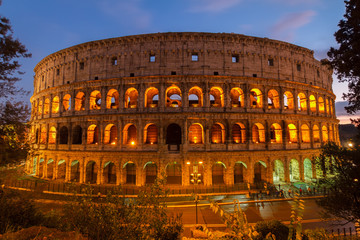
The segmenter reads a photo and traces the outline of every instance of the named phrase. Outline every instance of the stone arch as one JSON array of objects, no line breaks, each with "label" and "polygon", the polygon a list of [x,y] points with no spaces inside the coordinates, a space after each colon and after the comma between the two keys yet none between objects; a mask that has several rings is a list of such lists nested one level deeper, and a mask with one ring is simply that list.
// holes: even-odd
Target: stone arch
[{"label": "stone arch", "polygon": [[224,95],[223,91],[221,87],[212,87],[210,90],[210,106],[213,107],[224,107]]},{"label": "stone arch", "polygon": [[286,109],[293,110],[294,108],[294,99],[293,94],[289,91],[285,91],[284,96],[284,109]]},{"label": "stone arch", "polygon": [[166,172],[167,184],[174,184],[181,185],[182,183],[182,165],[179,163],[175,162],[171,162],[166,165]]},{"label": "stone arch", "polygon": [[105,127],[104,134],[104,144],[110,144],[115,145],[117,142],[117,127],[113,124],[109,124]]},{"label": "stone arch", "polygon": [[47,162],[47,171],[46,176],[47,174],[47,178],[52,179],[54,175],[54,164],[55,164],[53,159],[51,157]]},{"label": "stone arch", "polygon": [[166,106],[167,107],[181,107],[182,105],[182,95],[181,91],[179,87],[175,85],[174,85],[167,88],[165,94],[166,100],[165,98]]},{"label": "stone arch", "polygon": [[325,113],[325,106],[324,99],[321,97],[319,97],[318,100],[319,109],[319,113]]},{"label": "stone arch", "polygon": [[52,108],[52,113],[56,114],[57,113],[59,112],[59,98],[60,97],[56,96],[52,99],[52,106],[51,110]]},{"label": "stone arch", "polygon": [[36,174],[37,166],[37,157],[34,157],[33,162],[32,170],[32,174],[35,175]]},{"label": "stone arch", "polygon": [[301,139],[303,143],[310,143],[310,130],[307,124],[302,124],[301,127]]},{"label": "stone arch", "polygon": [[131,123],[127,124],[126,124],[123,131],[123,144],[131,145],[135,145],[137,142],[137,129],[135,125]]},{"label": "stone arch", "polygon": [[101,94],[99,90],[95,90],[91,92],[89,102],[90,106],[89,107],[90,110],[96,110],[101,109]]},{"label": "stone arch", "polygon": [[40,138],[40,143],[42,144],[46,144],[47,138],[47,131],[45,126],[43,126],[41,127]]},{"label": "stone arch", "polygon": [[274,183],[281,182],[285,182],[285,170],[283,162],[280,160],[275,160],[273,163],[273,181]]},{"label": "stone arch", "polygon": [[50,126],[49,134],[49,138],[48,143],[51,144],[55,144],[56,142],[56,137],[57,131],[55,127],[53,125],[51,128]]},{"label": "stone arch", "polygon": [[237,87],[233,88],[232,88],[230,92],[231,106],[234,107],[244,107],[244,94],[241,88]]},{"label": "stone arch", "polygon": [[45,175],[45,163],[44,158],[40,158],[39,165],[39,176],[44,177]]},{"label": "stone arch", "polygon": [[157,88],[153,87],[149,87],[145,92],[145,107],[148,108],[153,108],[158,106],[159,98],[159,92]]},{"label": "stone arch", "polygon": [[144,143],[147,144],[157,144],[158,142],[158,130],[157,126],[154,123],[150,123],[146,125],[144,129]]},{"label": "stone arch", "polygon": [[204,135],[203,126],[199,123],[194,123],[190,125],[189,130],[189,134],[188,136],[190,145],[191,144],[203,144],[204,142]]},{"label": "stone arch", "polygon": [[157,166],[154,162],[150,161],[144,165],[145,175],[145,184],[153,184],[155,181],[157,177]]},{"label": "stone arch", "polygon": [[307,99],[305,94],[301,92],[298,95],[297,99],[298,101],[298,110],[301,111],[306,111],[307,109]]},{"label": "stone arch", "polygon": [[98,144],[99,142],[99,136],[98,129],[97,125],[93,124],[89,126],[87,132],[87,144]]},{"label": "stone arch", "polygon": [[106,99],[106,108],[109,109],[118,109],[119,107],[119,92],[115,89],[110,89],[107,94]]},{"label": "stone arch", "polygon": [[166,144],[173,145],[180,145],[182,142],[182,133],[181,128],[178,124],[174,123],[172,123],[168,125],[166,133]]},{"label": "stone arch", "polygon": [[268,108],[270,109],[274,108],[275,109],[279,109],[280,107],[280,100],[278,92],[274,89],[272,89],[268,91]]},{"label": "stone arch", "polygon": [[313,128],[313,141],[316,143],[320,142],[320,133],[318,125],[314,125]]},{"label": "stone arch", "polygon": [[289,143],[297,143],[298,139],[297,141],[297,129],[295,125],[293,124],[288,124],[287,129],[287,138]]},{"label": "stone arch", "polygon": [[226,183],[225,182],[224,178],[225,174],[226,166],[223,162],[219,161],[217,162],[215,162],[212,167],[212,181],[213,185],[222,184]]},{"label": "stone arch", "polygon": [[240,123],[235,123],[232,128],[232,142],[237,144],[240,143],[245,143],[246,141],[246,129],[244,124]]},{"label": "stone arch", "polygon": [[61,179],[65,180],[66,174],[66,161],[64,159],[60,159],[57,164],[57,174],[56,179]]},{"label": "stone arch", "polygon": [[136,166],[134,162],[130,161],[129,161],[125,163],[123,167],[126,178],[125,179],[126,184],[136,185]]},{"label": "stone arch", "polygon": [[310,109],[311,112],[316,112],[316,103],[317,105],[316,101],[316,97],[315,99],[314,95],[310,95],[309,97]]},{"label": "stone arch", "polygon": [[263,96],[262,92],[258,89],[256,88],[254,88],[250,90],[250,104],[252,108],[262,108],[263,104]]},{"label": "stone arch", "polygon": [[247,170],[247,166],[244,162],[240,161],[236,161],[234,167],[234,184],[241,183],[245,182],[244,181],[244,169],[245,171]]},{"label": "stone arch", "polygon": [[325,103],[326,107],[326,113],[329,114],[330,114],[329,101],[327,97],[326,100],[326,105]]},{"label": "stone arch", "polygon": [[295,182],[300,180],[300,167],[299,162],[295,159],[291,159],[289,164],[289,168],[290,180],[291,182]]},{"label": "stone arch", "polygon": [[138,95],[138,91],[134,88],[133,87],[128,89],[127,90],[125,93],[124,106],[126,108],[137,108]]},{"label": "stone arch", "polygon": [[328,130],[326,126],[324,124],[322,127],[322,139],[323,143],[329,142],[328,141],[329,139],[328,134]]},{"label": "stone arch", "polygon": [[265,131],[264,126],[260,123],[255,123],[252,128],[252,137],[253,143],[264,143],[265,141]]},{"label": "stone arch", "polygon": [[80,91],[80,92],[77,93],[75,97],[75,111],[81,111],[85,110],[85,93]]},{"label": "stone arch", "polygon": [[270,139],[271,143],[282,143],[282,130],[281,126],[277,123],[273,123],[270,127]]},{"label": "stone arch", "polygon": [[307,181],[311,181],[313,177],[312,163],[310,159],[309,158],[305,158],[303,163],[304,167],[304,180]]},{"label": "stone arch", "polygon": [[78,125],[77,125],[73,128],[72,139],[72,144],[82,144],[82,128]]},{"label": "stone arch", "polygon": [[63,111],[70,111],[71,109],[71,96],[70,94],[66,94],[63,98],[62,104],[63,108]]},{"label": "stone arch", "polygon": [[43,111],[43,102],[41,99],[39,102],[38,111],[38,115],[41,115]]},{"label": "stone arch", "polygon": [[261,161],[257,161],[254,165],[254,183],[258,183],[266,181],[266,171],[267,167],[265,162]]},{"label": "stone arch", "polygon": [[50,99],[48,98],[46,98],[44,104],[44,114],[49,114],[50,106]]},{"label": "stone arch", "polygon": [[71,163],[70,168],[71,166],[70,173],[70,181],[75,182],[79,182],[80,180],[80,164],[78,160],[73,160]]},{"label": "stone arch", "polygon": [[211,130],[211,143],[214,144],[225,143],[225,128],[223,124],[219,123],[216,123],[212,125]]},{"label": "stone arch", "polygon": [[197,86],[193,86],[189,91],[188,96],[189,106],[192,107],[202,107],[203,105],[203,93],[201,88]]},{"label": "stone arch", "polygon": [[104,183],[109,184],[116,184],[116,178],[117,180],[116,171],[116,165],[111,161],[106,161],[103,167],[103,179]]},{"label": "stone arch", "polygon": [[97,183],[98,165],[95,161],[91,160],[87,162],[85,172],[85,182],[88,183],[93,184]]},{"label": "stone arch", "polygon": [[60,129],[59,145],[60,144],[68,144],[68,128],[66,126],[62,126]]}]

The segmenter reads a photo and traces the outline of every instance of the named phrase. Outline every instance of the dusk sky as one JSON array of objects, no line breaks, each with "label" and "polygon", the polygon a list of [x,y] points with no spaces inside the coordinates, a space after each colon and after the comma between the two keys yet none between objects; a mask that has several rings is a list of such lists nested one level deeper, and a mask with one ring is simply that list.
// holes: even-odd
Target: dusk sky
[{"label": "dusk sky", "polygon": [[[345,11],[345,3],[340,0],[30,0],[3,0],[0,13],[10,19],[14,32],[14,36],[19,39],[33,55],[31,59],[22,60],[22,71],[27,72],[22,77],[21,85],[31,92],[33,88],[33,69],[38,62],[48,55],[62,49],[78,44],[90,41],[123,36],[149,33],[166,32],[220,32],[244,34],[249,36],[264,37],[284,41],[314,50],[316,59],[324,59],[330,46],[337,46],[333,34],[338,29],[337,25]],[[347,91],[347,84],[339,84],[334,76],[333,90],[337,97],[336,101],[343,101],[342,93]]]}]

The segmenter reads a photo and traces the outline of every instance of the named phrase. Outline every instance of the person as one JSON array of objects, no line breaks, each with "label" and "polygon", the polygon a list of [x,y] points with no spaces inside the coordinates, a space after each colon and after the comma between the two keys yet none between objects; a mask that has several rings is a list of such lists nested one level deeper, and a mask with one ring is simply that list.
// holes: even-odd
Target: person
[{"label": "person", "polygon": [[288,192],[289,197],[291,197],[291,195],[292,191],[289,187]]},{"label": "person", "polygon": [[301,196],[302,194],[302,188],[300,186],[299,193]]},{"label": "person", "polygon": [[311,187],[309,186],[307,190],[308,190],[309,195],[311,195],[312,191],[311,192]]}]

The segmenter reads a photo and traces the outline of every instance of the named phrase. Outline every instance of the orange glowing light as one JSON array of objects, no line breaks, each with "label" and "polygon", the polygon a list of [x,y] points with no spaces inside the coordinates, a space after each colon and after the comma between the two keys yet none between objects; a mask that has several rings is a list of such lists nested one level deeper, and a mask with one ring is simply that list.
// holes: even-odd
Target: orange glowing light
[{"label": "orange glowing light", "polygon": [[190,165],[190,162],[189,161],[185,164]]},{"label": "orange glowing light", "polygon": [[133,141],[132,140],[131,145],[135,145],[135,142]]}]

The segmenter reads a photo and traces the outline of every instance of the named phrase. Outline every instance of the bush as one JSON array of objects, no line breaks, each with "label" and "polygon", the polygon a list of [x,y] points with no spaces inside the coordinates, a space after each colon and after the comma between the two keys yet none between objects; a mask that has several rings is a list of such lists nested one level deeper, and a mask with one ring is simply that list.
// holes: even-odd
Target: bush
[{"label": "bush", "polygon": [[255,226],[255,230],[259,233],[259,236],[257,238],[258,240],[263,239],[267,236],[268,233],[272,233],[276,238],[278,240],[287,240],[288,238],[289,231],[288,227],[277,220],[272,220],[268,221],[263,221],[257,222]]}]

